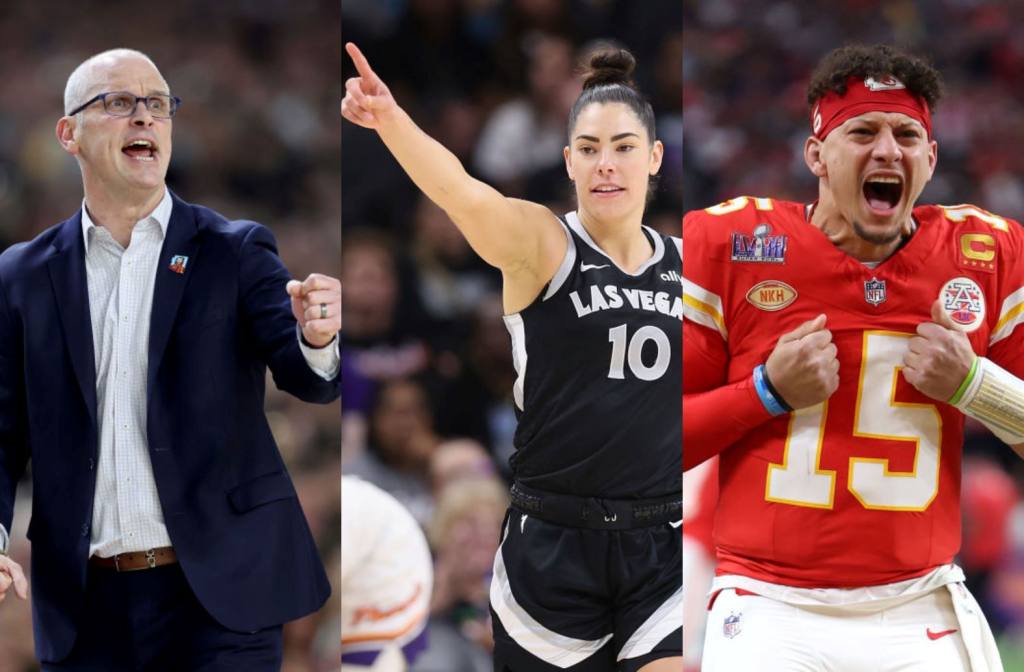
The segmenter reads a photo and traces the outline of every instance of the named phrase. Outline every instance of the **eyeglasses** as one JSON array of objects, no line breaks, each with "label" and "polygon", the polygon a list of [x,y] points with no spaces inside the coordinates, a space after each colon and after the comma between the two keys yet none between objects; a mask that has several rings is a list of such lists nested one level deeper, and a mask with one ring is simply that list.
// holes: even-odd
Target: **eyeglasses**
[{"label": "eyeglasses", "polygon": [[105,92],[97,95],[67,114],[71,117],[97,101],[102,101],[106,113],[112,116],[127,117],[134,113],[139,102],[143,102],[149,112],[154,118],[165,119],[173,117],[182,102],[180,98],[164,94],[157,94],[146,96],[137,96],[129,92]]}]

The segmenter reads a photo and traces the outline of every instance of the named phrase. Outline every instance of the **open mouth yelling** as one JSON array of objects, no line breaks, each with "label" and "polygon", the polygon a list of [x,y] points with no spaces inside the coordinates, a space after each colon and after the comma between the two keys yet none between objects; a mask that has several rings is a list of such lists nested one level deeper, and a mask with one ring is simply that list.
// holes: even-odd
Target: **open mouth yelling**
[{"label": "open mouth yelling", "polygon": [[904,184],[901,176],[874,175],[866,179],[862,189],[866,202],[873,213],[880,215],[892,214],[901,200]]},{"label": "open mouth yelling", "polygon": [[136,139],[130,141],[122,147],[122,152],[129,157],[135,160],[147,162],[151,162],[156,160],[157,149],[155,144],[151,141],[144,139]]}]

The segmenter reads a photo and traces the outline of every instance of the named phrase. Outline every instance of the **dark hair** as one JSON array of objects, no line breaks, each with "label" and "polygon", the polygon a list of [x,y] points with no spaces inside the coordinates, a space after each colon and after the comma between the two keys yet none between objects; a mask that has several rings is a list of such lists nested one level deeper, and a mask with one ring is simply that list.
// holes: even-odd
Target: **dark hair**
[{"label": "dark hair", "polygon": [[943,93],[939,72],[924,59],[914,56],[888,45],[871,45],[853,44],[836,49],[825,56],[814,71],[808,85],[807,94],[808,105],[812,108],[820,98],[831,91],[841,95],[845,94],[849,77],[877,77],[892,75],[901,81],[909,92],[924,99],[933,113]]},{"label": "dark hair", "polygon": [[573,105],[568,120],[568,129],[571,135],[580,114],[589,104],[623,103],[633,110],[647,131],[651,144],[656,140],[655,119],[651,104],[640,94],[631,78],[636,62],[631,53],[621,48],[603,47],[591,53],[588,64],[583,69],[584,80],[582,92]]},{"label": "dark hair", "polygon": [[[635,113],[647,132],[649,143],[653,144],[656,139],[655,117],[651,104],[639,93],[631,77],[636,65],[635,59],[629,51],[620,48],[606,47],[591,52],[588,65],[583,69],[583,90],[571,109],[568,122],[568,130],[570,138],[581,112],[590,104],[622,103],[626,105]],[[652,201],[661,175],[649,175],[646,197],[646,205]]]}]

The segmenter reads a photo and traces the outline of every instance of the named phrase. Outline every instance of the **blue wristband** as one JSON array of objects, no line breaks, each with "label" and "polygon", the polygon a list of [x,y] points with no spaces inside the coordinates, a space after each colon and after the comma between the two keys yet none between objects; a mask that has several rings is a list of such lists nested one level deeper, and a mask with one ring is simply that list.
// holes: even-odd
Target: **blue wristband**
[{"label": "blue wristband", "polygon": [[767,411],[773,416],[783,415],[788,412],[785,407],[776,396],[772,393],[766,380],[765,367],[762,363],[753,369],[753,378],[755,389],[759,398]]}]

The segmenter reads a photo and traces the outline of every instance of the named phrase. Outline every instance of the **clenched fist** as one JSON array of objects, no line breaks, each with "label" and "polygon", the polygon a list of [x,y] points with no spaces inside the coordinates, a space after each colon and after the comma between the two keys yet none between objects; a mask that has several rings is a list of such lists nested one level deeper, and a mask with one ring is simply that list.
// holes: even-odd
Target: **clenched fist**
[{"label": "clenched fist", "polygon": [[931,307],[932,322],[924,322],[917,327],[917,335],[909,339],[908,350],[904,357],[903,376],[907,382],[930,398],[944,402],[949,401],[968,374],[975,358],[975,354],[966,335],[951,319],[942,308],[941,300],[936,300]]},{"label": "clenched fist", "polygon": [[304,340],[313,347],[320,348],[329,344],[341,329],[341,285],[339,280],[322,274],[312,273],[304,281],[292,280],[287,283],[286,289],[291,299],[292,312],[301,327]]},{"label": "clenched fist", "polygon": [[834,393],[839,384],[837,350],[832,340],[832,333],[825,328],[826,316],[822,314],[802,324],[794,330],[781,336],[765,364],[765,368],[772,385],[785,402],[795,410],[813,406],[826,400]]}]

